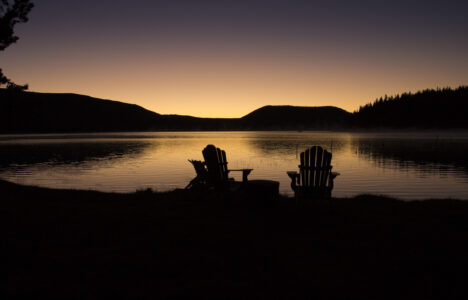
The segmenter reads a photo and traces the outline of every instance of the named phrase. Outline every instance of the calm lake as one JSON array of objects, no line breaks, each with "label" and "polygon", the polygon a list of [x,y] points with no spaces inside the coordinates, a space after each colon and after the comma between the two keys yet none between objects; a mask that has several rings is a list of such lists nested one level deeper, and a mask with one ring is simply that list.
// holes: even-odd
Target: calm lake
[{"label": "calm lake", "polygon": [[[336,178],[333,196],[340,197],[369,193],[393,196],[404,199],[447,198],[468,199],[468,132],[379,133],[302,132],[153,132],[132,133],[19,135],[0,135],[0,178],[17,183],[58,188],[89,189],[104,191],[131,192],[147,188],[162,191],[185,187],[196,174],[188,159],[203,160],[201,150],[209,143],[226,150],[229,168],[254,168],[248,179],[269,179],[279,181],[281,194],[292,195],[290,180],[285,171],[297,170],[300,152],[313,145],[320,145],[333,153],[333,170],[342,174]],[[234,172],[232,176],[241,181],[241,174]]]}]

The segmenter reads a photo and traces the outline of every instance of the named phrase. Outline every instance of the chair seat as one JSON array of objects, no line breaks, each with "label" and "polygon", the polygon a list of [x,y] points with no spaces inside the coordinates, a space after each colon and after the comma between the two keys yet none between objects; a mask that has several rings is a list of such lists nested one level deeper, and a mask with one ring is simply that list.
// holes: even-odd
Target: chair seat
[{"label": "chair seat", "polygon": [[299,192],[313,195],[314,194],[329,193],[332,189],[332,187],[319,188],[307,187],[300,186],[296,186],[294,189],[295,192]]}]

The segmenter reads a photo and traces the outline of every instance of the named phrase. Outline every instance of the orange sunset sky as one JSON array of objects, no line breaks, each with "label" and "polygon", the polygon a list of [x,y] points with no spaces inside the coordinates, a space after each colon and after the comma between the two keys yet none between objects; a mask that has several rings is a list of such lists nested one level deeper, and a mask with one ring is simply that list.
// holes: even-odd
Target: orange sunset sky
[{"label": "orange sunset sky", "polygon": [[19,25],[16,32],[21,39],[0,54],[1,67],[8,77],[20,84],[29,82],[30,90],[39,92],[76,93],[137,104],[158,113],[190,115],[202,117],[240,117],[263,105],[337,106],[349,111],[353,111],[381,96],[432,88],[464,85],[468,84],[468,23],[465,13],[466,3],[459,1],[442,4],[435,2],[395,2],[391,4],[383,2],[363,2],[337,5],[326,2],[302,1],[272,1],[230,2],[222,5],[218,2],[210,1],[194,4],[189,1],[140,1],[83,1],[79,3],[64,1],[36,1],[28,23]]}]

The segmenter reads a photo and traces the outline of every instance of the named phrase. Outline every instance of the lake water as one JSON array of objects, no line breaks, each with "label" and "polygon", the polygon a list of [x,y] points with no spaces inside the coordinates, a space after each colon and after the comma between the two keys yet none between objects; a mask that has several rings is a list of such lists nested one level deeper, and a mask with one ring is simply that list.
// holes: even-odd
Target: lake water
[{"label": "lake water", "polygon": [[[290,180],[285,171],[297,170],[300,152],[313,145],[320,145],[333,153],[333,170],[342,174],[336,178],[333,196],[342,197],[367,193],[393,196],[405,199],[448,198],[468,199],[468,132],[453,133],[439,132],[411,133],[377,133],[305,132],[165,132],[145,133],[15,135],[0,135],[0,178],[16,183],[58,188],[90,189],[102,191],[130,192],[147,188],[162,191],[185,187],[196,174],[188,159],[203,160],[201,150],[209,143],[226,150],[230,169],[254,168],[248,179],[267,179],[279,181],[281,194],[292,195]],[[234,172],[232,176],[241,181],[241,174]]]}]

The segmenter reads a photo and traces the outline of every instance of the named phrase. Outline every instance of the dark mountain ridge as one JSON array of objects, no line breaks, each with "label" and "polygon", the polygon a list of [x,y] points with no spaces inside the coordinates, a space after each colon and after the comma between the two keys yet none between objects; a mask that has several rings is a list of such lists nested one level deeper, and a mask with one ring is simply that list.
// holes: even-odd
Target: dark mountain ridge
[{"label": "dark mountain ridge", "polygon": [[332,107],[304,107],[282,106],[269,106],[263,107],[241,118],[199,118],[190,116],[172,115],[162,115],[145,109],[137,105],[74,94],[63,94],[9,91],[4,89],[0,89],[0,133],[6,133],[88,132],[136,131],[163,131],[180,130],[184,131],[223,130],[249,130],[324,129],[331,128],[348,118],[350,114],[338,108]]},{"label": "dark mountain ridge", "polygon": [[350,113],[334,106],[314,107],[282,106],[264,106],[240,118],[199,118],[190,116],[170,115],[162,115],[145,109],[137,105],[74,94],[61,94],[11,91],[0,88],[0,133],[102,132],[129,131],[184,131],[247,130],[349,130],[372,129],[403,129],[407,128],[426,129],[468,129],[468,87],[463,86],[454,90],[448,89],[427,90],[413,94],[407,93],[391,97],[381,98],[360,108],[358,112]]},{"label": "dark mountain ridge", "polygon": [[5,90],[0,90],[0,132],[6,133],[15,132],[62,132],[113,131],[146,130],[159,122],[160,115],[145,109],[137,105],[108,100],[104,100],[76,94],[61,94],[26,92],[17,92]]}]

